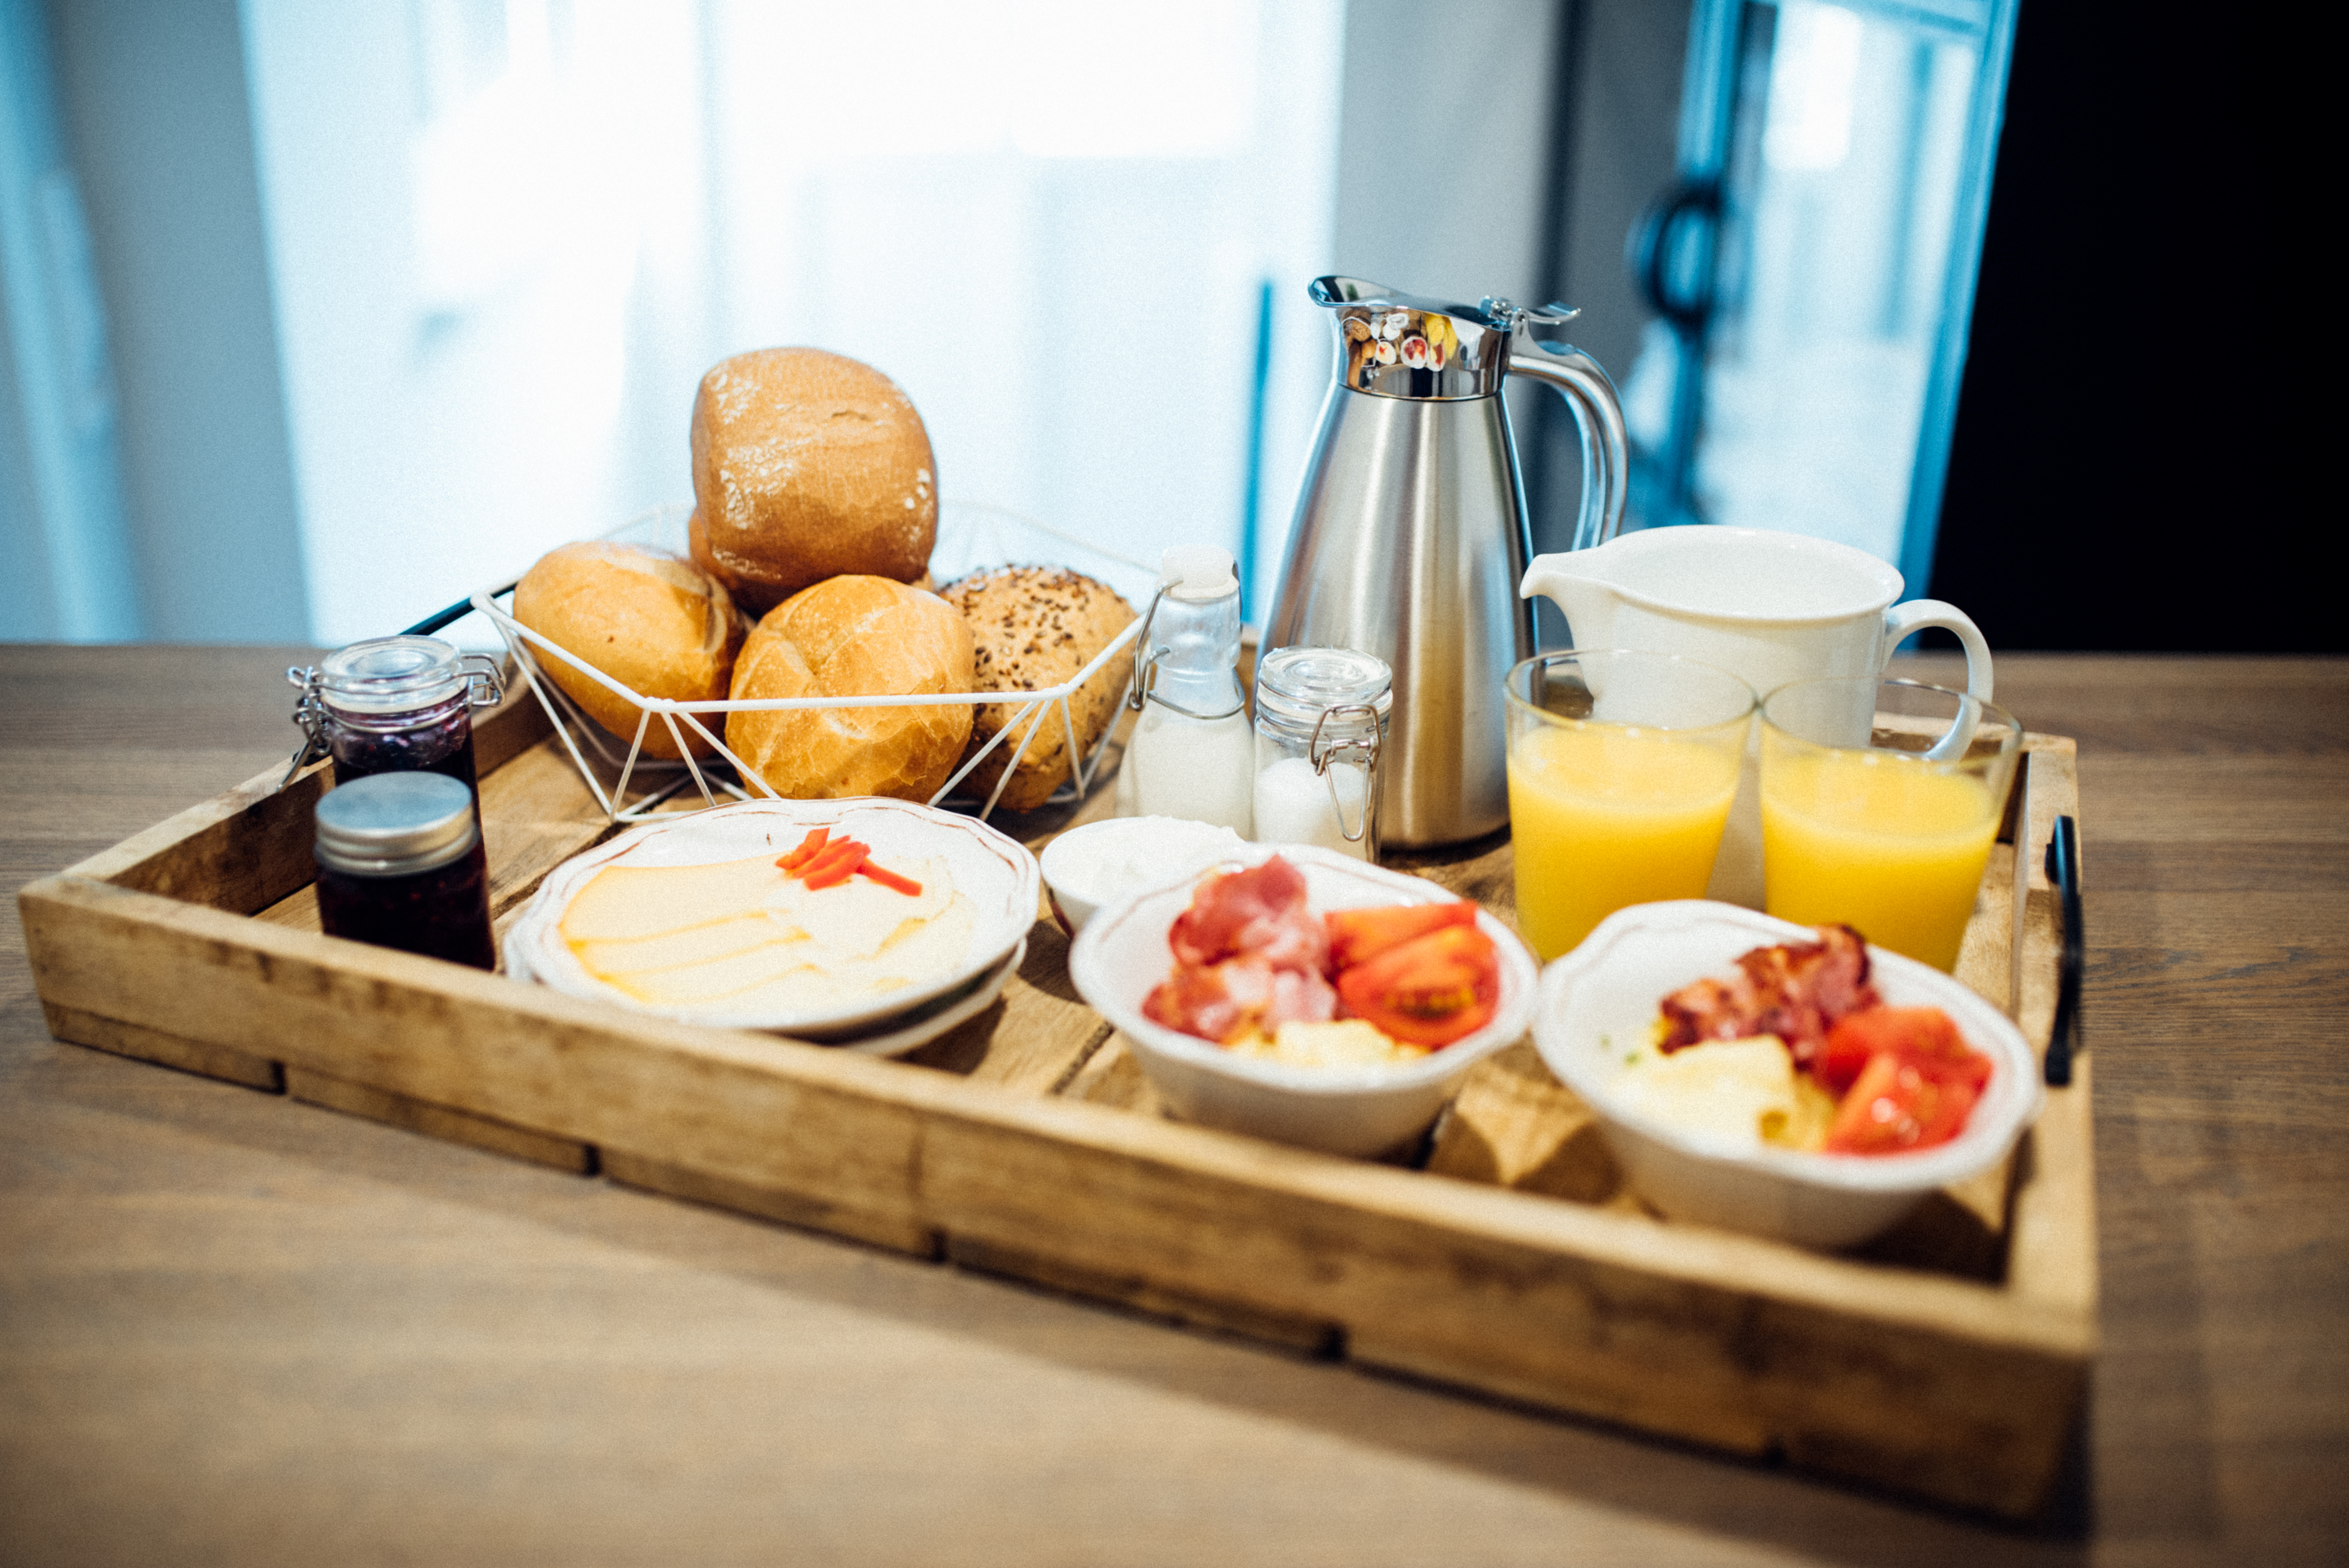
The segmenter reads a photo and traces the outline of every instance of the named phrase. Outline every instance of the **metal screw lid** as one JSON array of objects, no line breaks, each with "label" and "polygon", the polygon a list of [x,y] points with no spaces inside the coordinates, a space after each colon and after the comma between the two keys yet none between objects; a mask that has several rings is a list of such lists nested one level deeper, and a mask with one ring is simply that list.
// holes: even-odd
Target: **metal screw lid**
[{"label": "metal screw lid", "polygon": [[370,776],[331,789],[316,807],[316,857],[321,867],[354,875],[380,877],[413,874],[450,863],[469,852],[479,839],[471,792],[459,780],[435,772],[395,772]]}]

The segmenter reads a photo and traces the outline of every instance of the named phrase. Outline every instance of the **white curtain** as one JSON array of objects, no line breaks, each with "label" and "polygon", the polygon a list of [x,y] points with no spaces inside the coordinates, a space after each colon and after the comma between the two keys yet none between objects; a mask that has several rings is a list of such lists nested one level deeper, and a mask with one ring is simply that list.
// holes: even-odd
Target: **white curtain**
[{"label": "white curtain", "polygon": [[728,352],[806,343],[864,358],[895,378],[925,414],[945,496],[999,504],[1144,561],[1174,542],[1242,542],[1260,284],[1275,285],[1259,485],[1258,594],[1275,572],[1292,490],[1328,376],[1326,330],[1301,287],[1329,264],[1343,0],[1195,0],[1154,5],[1035,0],[869,0],[864,4],[434,0],[322,7],[297,0],[246,0],[246,34],[315,637],[328,644],[386,632],[526,564],[540,552],[689,492],[687,422],[700,372]]}]

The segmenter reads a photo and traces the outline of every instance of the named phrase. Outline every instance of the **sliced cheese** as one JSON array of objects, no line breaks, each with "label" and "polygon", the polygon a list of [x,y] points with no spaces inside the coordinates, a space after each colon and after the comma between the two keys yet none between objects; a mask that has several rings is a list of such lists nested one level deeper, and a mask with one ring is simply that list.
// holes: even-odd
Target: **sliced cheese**
[{"label": "sliced cheese", "polygon": [[560,933],[568,943],[640,940],[760,910],[771,892],[786,880],[771,853],[739,861],[690,867],[606,866],[574,896],[560,923]]},{"label": "sliced cheese", "polygon": [[802,1013],[919,983],[960,966],[978,928],[975,909],[954,887],[944,860],[917,857],[881,861],[883,867],[922,884],[920,894],[908,894],[859,876],[818,891],[785,875],[771,855],[690,867],[607,866],[589,880],[564,913],[559,931],[588,974],[639,1001],[666,1007],[707,1007],[730,1013]]},{"label": "sliced cheese", "polygon": [[[968,900],[955,892],[937,915],[926,921],[903,923],[878,952],[860,965],[878,984],[896,985],[960,965],[968,955],[977,926],[976,913]],[[835,966],[844,971],[861,967],[854,963]]]},{"label": "sliced cheese", "polygon": [[[959,965],[968,951],[975,926],[975,914],[968,901],[957,893],[940,916],[901,931],[896,940],[870,959],[842,959],[826,955],[812,943],[804,945],[806,967],[781,973],[756,986],[709,997],[730,1012],[793,1012],[892,990]],[[671,971],[657,977],[673,987],[687,984],[685,973]],[[670,1001],[685,999],[673,993]]]},{"label": "sliced cheese", "polygon": [[811,890],[801,881],[784,878],[768,893],[767,907],[774,915],[806,932],[834,958],[870,959],[892,941],[908,921],[929,921],[947,909],[956,895],[945,862],[937,858],[875,859],[883,868],[920,884],[923,892],[912,896],[858,875],[822,890]]},{"label": "sliced cheese", "polygon": [[1741,1040],[1706,1042],[1659,1057],[1646,1058],[1615,1077],[1612,1086],[1618,1107],[1641,1118],[1733,1148],[1758,1148],[1770,1134],[1781,1134],[1806,1121],[1813,1112],[1799,1093],[1792,1057],[1784,1043],[1772,1035]]},{"label": "sliced cheese", "polygon": [[661,1005],[677,1006],[703,1001],[726,1013],[786,1015],[809,1012],[850,1002],[874,988],[848,984],[840,977],[815,966],[802,966],[778,974],[762,984],[719,997],[661,997]]},{"label": "sliced cheese", "polygon": [[811,942],[802,940],[773,942],[730,954],[713,955],[705,962],[634,974],[604,974],[599,977],[642,1000],[666,1005],[687,1005],[724,1000],[766,984],[791,971],[815,966],[820,955]]},{"label": "sliced cheese", "polygon": [[633,975],[708,963],[779,941],[795,941],[804,934],[778,922],[762,910],[650,936],[627,940],[591,940],[572,943],[573,951],[589,972],[608,976]]}]

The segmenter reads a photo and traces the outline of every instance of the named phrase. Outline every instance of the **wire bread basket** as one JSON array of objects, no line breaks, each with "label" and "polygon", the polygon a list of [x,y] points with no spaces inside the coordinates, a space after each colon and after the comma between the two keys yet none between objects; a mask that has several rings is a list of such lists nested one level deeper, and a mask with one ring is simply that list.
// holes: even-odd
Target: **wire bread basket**
[{"label": "wire bread basket", "polygon": [[[1114,723],[1086,748],[1070,707],[1070,700],[1140,635],[1144,624],[1139,614],[1066,683],[1033,690],[951,693],[909,696],[844,696],[688,701],[647,697],[514,620],[510,608],[514,583],[475,593],[469,604],[495,628],[600,808],[616,823],[644,820],[690,788],[708,808],[735,800],[781,797],[724,742],[726,715],[745,711],[1011,705],[1012,713],[980,749],[965,759],[926,804],[972,808],[982,820],[989,816],[1027,750],[1056,723],[1065,738],[1070,777],[1054,790],[1050,804],[1083,799],[1092,784]],[[982,568],[1016,564],[1064,566],[1104,582],[1133,604],[1148,603],[1157,584],[1154,570],[999,508],[971,502],[943,502],[931,573],[942,584]],[[591,718],[545,672],[552,658],[628,703],[638,714],[635,733],[625,741]],[[655,509],[604,536],[606,540],[685,552],[689,503],[671,503]],[[957,793],[985,759],[1008,743],[1013,748],[992,790],[984,799]],[[647,758],[643,745],[656,721],[664,727],[683,759]],[[734,769],[732,780],[695,757],[688,732]]]}]

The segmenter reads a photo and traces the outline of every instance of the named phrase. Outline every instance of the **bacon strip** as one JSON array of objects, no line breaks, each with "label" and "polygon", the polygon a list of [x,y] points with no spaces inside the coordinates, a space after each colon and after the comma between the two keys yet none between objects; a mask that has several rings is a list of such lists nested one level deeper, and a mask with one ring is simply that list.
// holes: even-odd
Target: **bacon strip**
[{"label": "bacon strip", "polygon": [[1225,1045],[1251,1033],[1275,1035],[1283,1022],[1330,1022],[1336,1015],[1337,993],[1319,974],[1276,967],[1256,956],[1242,956],[1211,965],[1181,965],[1143,999],[1143,1015],[1163,1026]]},{"label": "bacon strip", "polygon": [[1818,942],[1757,947],[1738,958],[1739,975],[1729,980],[1700,979],[1664,998],[1661,1006],[1669,1030],[1659,1049],[1667,1053],[1707,1040],[1740,1039],[1768,1033],[1785,1040],[1798,1067],[1809,1062],[1820,1049],[1829,1030],[1845,1016],[1880,1005],[1871,979],[1864,938],[1847,925],[1816,927]]},{"label": "bacon strip", "polygon": [[1175,962],[1174,972],[1144,998],[1144,1016],[1168,1027],[1226,1045],[1253,1031],[1273,1035],[1284,1021],[1328,1022],[1337,1014],[1337,994],[1322,973],[1329,944],[1322,922],[1308,913],[1306,879],[1277,854],[1257,867],[1206,879],[1168,932]]},{"label": "bacon strip", "polygon": [[1327,954],[1327,935],[1321,922],[1306,913],[1307,885],[1303,875],[1277,854],[1257,867],[1210,878],[1199,887],[1190,906],[1175,919],[1168,936],[1177,965],[1211,965],[1242,954],[1262,958],[1275,969],[1321,972]]}]

